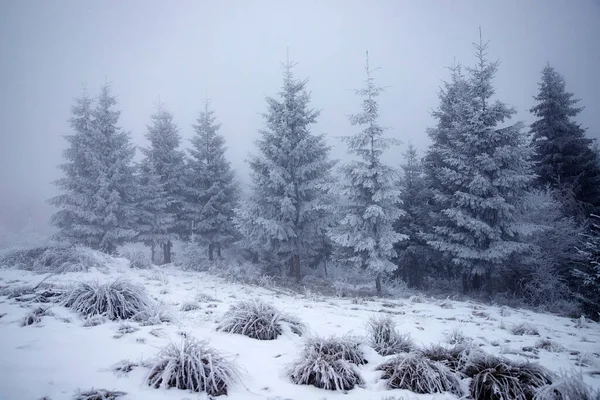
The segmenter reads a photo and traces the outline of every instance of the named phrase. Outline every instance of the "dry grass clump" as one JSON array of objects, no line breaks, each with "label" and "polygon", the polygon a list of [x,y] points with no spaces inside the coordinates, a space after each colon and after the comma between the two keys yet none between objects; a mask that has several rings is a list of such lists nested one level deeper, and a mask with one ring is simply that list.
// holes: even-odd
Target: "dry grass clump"
[{"label": "dry grass clump", "polygon": [[428,394],[448,392],[460,397],[464,394],[458,375],[450,370],[450,368],[443,364],[432,360],[419,353],[411,353],[407,354],[401,354],[378,366],[376,370],[383,371],[383,379],[386,379],[388,388],[393,389],[405,389],[417,393],[424,394]]},{"label": "dry grass clump", "polygon": [[369,343],[378,354],[385,356],[406,352],[410,352],[416,348],[409,334],[401,334],[396,330],[395,323],[390,316],[381,316],[379,317],[371,317],[368,322],[367,328],[368,326]]},{"label": "dry grass clump", "polygon": [[96,389],[92,388],[92,389],[84,392],[80,391],[74,396],[74,400],[115,400],[127,394],[126,392],[110,390],[102,389]]},{"label": "dry grass clump", "polygon": [[194,392],[205,392],[210,396],[226,395],[229,389],[238,379],[239,375],[237,367],[227,360],[216,351],[208,346],[206,342],[187,337],[179,345],[172,343],[162,349],[156,358],[146,378],[146,383],[150,386],[156,388],[167,388],[174,387],[178,389],[190,390]]},{"label": "dry grass clump", "polygon": [[87,282],[80,282],[74,285],[72,289],[66,293],[62,303],[65,306],[72,309],[87,318],[92,317],[97,315],[104,316],[110,320],[131,319],[143,312],[147,311],[151,304],[147,296],[143,287],[135,285],[127,280],[117,279],[117,280],[101,283],[97,281]]},{"label": "dry grass clump", "polygon": [[310,385],[328,390],[339,390],[344,392],[362,384],[363,380],[358,371],[356,365],[368,363],[360,347],[360,343],[357,339],[349,337],[339,338],[332,337],[328,338],[312,338],[307,341],[299,359],[288,368],[288,373],[293,383],[301,385]]},{"label": "dry grass clump", "polygon": [[49,310],[49,308],[38,307],[33,310],[27,314],[21,319],[20,324],[21,327],[32,325],[41,322],[43,316],[51,316],[55,315]]},{"label": "dry grass clump", "polygon": [[305,329],[300,320],[293,316],[283,313],[272,306],[259,300],[248,300],[238,302],[230,307],[217,327],[217,330],[224,332],[244,335],[254,339],[263,340],[274,340],[283,333],[283,324],[288,324],[293,334],[302,335]]}]

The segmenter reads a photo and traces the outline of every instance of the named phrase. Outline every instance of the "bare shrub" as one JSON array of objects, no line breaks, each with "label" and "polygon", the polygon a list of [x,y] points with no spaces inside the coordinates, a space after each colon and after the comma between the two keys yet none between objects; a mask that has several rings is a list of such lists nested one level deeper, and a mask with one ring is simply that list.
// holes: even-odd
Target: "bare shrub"
[{"label": "bare shrub", "polygon": [[526,400],[531,399],[540,388],[551,383],[553,377],[551,373],[537,364],[531,363],[518,363],[502,358],[483,353],[474,353],[467,361],[465,366],[460,371],[472,379],[470,385],[471,394],[475,400],[504,399]]},{"label": "bare shrub", "polygon": [[296,317],[283,313],[272,306],[259,300],[249,300],[247,301],[241,301],[231,306],[217,327],[217,330],[224,332],[244,335],[254,339],[263,340],[273,340],[282,334],[282,324],[287,323],[294,334],[302,335],[305,329],[303,324]]},{"label": "bare shrub", "polygon": [[32,325],[41,322],[43,316],[51,316],[55,315],[49,310],[49,308],[38,307],[33,310],[27,314],[21,319],[20,324],[21,327]]},{"label": "bare shrub", "polygon": [[465,336],[462,330],[458,328],[455,328],[451,331],[444,334],[446,343],[450,344],[451,345],[455,345],[467,343],[472,341],[472,339]]},{"label": "bare shrub", "polygon": [[378,354],[385,356],[405,352],[409,352],[413,350],[415,346],[409,334],[400,334],[395,328],[395,323],[390,316],[373,316],[368,320],[369,343]]},{"label": "bare shrub", "polygon": [[299,359],[288,368],[288,373],[293,383],[301,385],[310,385],[328,390],[339,390],[344,392],[362,384],[363,380],[354,364],[362,364],[366,363],[358,341],[352,338],[339,338],[331,337],[327,339],[313,338],[307,341]]},{"label": "bare shrub", "polygon": [[416,393],[427,394],[448,392],[460,397],[464,394],[458,375],[453,372],[446,366],[441,363],[433,361],[425,357],[421,354],[401,354],[386,362],[378,366],[376,370],[383,371],[383,379],[387,380],[387,386],[391,389],[404,389],[412,391]]},{"label": "bare shrub", "polygon": [[85,317],[91,317],[96,315],[100,315],[112,320],[129,319],[149,309],[150,302],[145,293],[144,288],[125,280],[118,279],[105,283],[99,283],[98,281],[86,282],[80,282],[74,285],[72,289],[67,292],[62,302],[63,305],[74,310]]},{"label": "bare shrub", "polygon": [[539,332],[536,326],[533,325],[529,323],[520,323],[515,325],[510,328],[510,332],[514,335],[521,335],[519,336],[526,335],[539,336]]},{"label": "bare shrub", "polygon": [[209,347],[206,342],[187,337],[183,339],[180,345],[172,343],[163,348],[156,358],[146,378],[146,383],[150,386],[156,388],[162,387],[167,388],[174,387],[178,389],[190,390],[194,392],[205,392],[210,396],[226,395],[229,389],[239,378],[238,369],[215,350]]},{"label": "bare shrub", "polygon": [[84,392],[80,391],[74,396],[74,400],[115,400],[127,394],[126,392],[110,390],[102,389],[92,389]]}]

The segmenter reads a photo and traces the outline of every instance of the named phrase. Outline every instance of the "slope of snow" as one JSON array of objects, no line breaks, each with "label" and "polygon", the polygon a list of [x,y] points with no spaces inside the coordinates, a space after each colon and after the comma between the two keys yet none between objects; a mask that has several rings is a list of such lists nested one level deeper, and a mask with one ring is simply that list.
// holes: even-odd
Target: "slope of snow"
[{"label": "slope of snow", "polygon": [[[0,400],[40,399],[45,396],[53,400],[71,399],[76,391],[94,388],[114,389],[127,392],[125,399],[205,399],[207,395],[172,389],[153,389],[142,384],[148,369],[141,366],[120,377],[109,368],[123,359],[138,362],[152,358],[161,347],[172,341],[179,341],[184,334],[208,340],[210,345],[225,354],[242,369],[242,381],[232,388],[228,397],[233,400],[250,399],[317,399],[378,400],[390,396],[406,399],[455,399],[450,395],[419,395],[403,390],[387,390],[374,367],[384,359],[365,346],[368,364],[359,368],[367,384],[346,393],[327,391],[310,386],[295,386],[285,375],[286,368],[300,353],[304,339],[287,331],[275,341],[262,341],[215,331],[219,319],[231,303],[243,299],[259,298],[284,311],[300,317],[309,327],[309,335],[366,335],[366,320],[374,314],[387,313],[393,317],[402,333],[408,332],[418,345],[443,342],[454,336],[470,337],[486,351],[515,359],[532,359],[554,371],[581,370],[587,383],[600,389],[600,377],[589,373],[600,369],[600,325],[523,310],[508,309],[469,302],[442,301],[416,297],[398,300],[337,298],[288,293],[285,289],[271,289],[226,283],[208,273],[186,272],[175,269],[130,270],[125,262],[112,265],[107,270],[51,276],[47,282],[62,283],[78,280],[104,280],[123,277],[143,285],[152,297],[167,304],[175,315],[175,322],[156,326],[141,326],[134,322],[126,322],[140,330],[120,336],[116,334],[121,323],[109,322],[93,327],[83,327],[82,318],[62,306],[52,305],[53,316],[45,316],[40,323],[20,328],[19,321],[35,305],[19,303],[0,296],[0,337]],[[0,270],[0,286],[38,283],[44,276],[16,270]],[[541,336],[516,336],[509,329],[520,322],[536,326]],[[565,347],[561,352],[531,349],[540,338],[549,338]],[[200,301],[201,309],[180,312],[181,303],[195,299],[201,294],[211,296],[215,301]],[[577,366],[582,360],[587,366]]]}]

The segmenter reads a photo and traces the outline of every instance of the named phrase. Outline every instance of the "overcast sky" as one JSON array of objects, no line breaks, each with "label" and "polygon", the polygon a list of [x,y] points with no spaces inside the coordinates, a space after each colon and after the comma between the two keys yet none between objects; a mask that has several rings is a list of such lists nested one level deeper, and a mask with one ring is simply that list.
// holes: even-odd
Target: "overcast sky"
[{"label": "overcast sky", "polygon": [[[180,1],[1,0],[0,13],[0,227],[18,225],[26,212],[43,219],[53,210],[43,202],[57,192],[50,182],[61,174],[56,167],[66,144],[62,136],[71,132],[68,123],[72,101],[85,84],[94,96],[106,78],[111,83],[121,111],[120,126],[131,132],[135,144],[144,145],[145,127],[160,98],[174,115],[186,147],[197,115],[208,93],[227,142],[231,161],[242,179],[246,179],[245,160],[262,125],[261,113],[265,111],[265,96],[276,94],[281,84],[281,61],[285,61],[287,47],[298,78],[308,78],[313,106],[323,111],[313,131],[328,134],[335,158],[343,158],[344,150],[334,137],[353,133],[346,116],[356,111],[360,100],[349,90],[360,86],[364,76],[365,49],[369,51],[372,66],[382,67],[374,75],[380,85],[390,86],[380,99],[382,119],[394,137],[425,150],[429,142],[425,130],[434,124],[429,112],[436,106],[439,83],[449,75],[445,68],[455,60],[470,65],[474,63],[472,42],[478,40],[478,27],[482,27],[484,38],[491,41],[490,58],[502,60],[496,82],[498,98],[518,108],[518,119],[531,123],[529,112],[544,63],[548,62],[567,78],[568,89],[576,93],[586,107],[579,118],[592,137],[600,136],[600,1],[592,0],[401,1],[303,0]],[[391,152],[387,160],[398,165],[404,146]]]}]

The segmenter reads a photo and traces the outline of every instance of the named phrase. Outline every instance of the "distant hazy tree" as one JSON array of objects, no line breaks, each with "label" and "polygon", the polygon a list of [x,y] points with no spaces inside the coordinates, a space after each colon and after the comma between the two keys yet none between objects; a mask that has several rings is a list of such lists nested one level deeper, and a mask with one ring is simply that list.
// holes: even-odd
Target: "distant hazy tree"
[{"label": "distant hazy tree", "polygon": [[365,87],[355,91],[363,99],[361,112],[350,116],[350,123],[363,129],[352,135],[341,138],[347,144],[349,154],[357,156],[358,160],[351,161],[341,167],[342,180],[334,189],[339,201],[341,219],[330,231],[330,238],[336,244],[347,250],[346,262],[355,267],[363,268],[375,274],[377,292],[381,294],[381,274],[395,271],[395,266],[391,260],[395,255],[394,245],[399,241],[407,239],[406,235],[395,230],[394,223],[404,213],[399,206],[401,202],[397,171],[382,161],[382,153],[391,146],[398,143],[395,139],[383,137],[384,129],[379,122],[379,109],[377,98],[384,88],[376,87],[367,58]]},{"label": "distant hazy tree", "polygon": [[307,80],[295,80],[292,71],[293,65],[288,62],[284,68],[283,87],[277,98],[267,97],[268,110],[264,117],[266,125],[257,142],[258,154],[251,156],[249,163],[252,182],[249,196],[236,211],[236,224],[244,238],[243,243],[245,247],[261,254],[275,264],[287,263],[291,273],[298,282],[301,278],[301,267],[319,246],[327,222],[322,208],[326,205],[324,184],[328,180],[333,163],[329,159],[329,150],[323,135],[315,135],[310,132],[310,125],[316,122],[319,112],[309,107],[310,97],[305,88]]},{"label": "distant hazy tree", "polygon": [[65,163],[60,166],[65,176],[54,183],[64,192],[48,201],[60,209],[52,218],[52,222],[59,230],[58,239],[84,245],[109,253],[114,253],[119,245],[131,240],[137,233],[134,228],[136,214],[134,204],[136,190],[132,162],[135,150],[131,144],[129,134],[117,126],[120,112],[112,110],[117,100],[110,94],[110,85],[104,84],[94,109],[92,100],[86,92],[77,99],[72,110],[71,126],[75,133],[65,136],[70,146],[64,153]]},{"label": "distant hazy tree", "polygon": [[208,245],[208,259],[213,260],[215,251],[220,259],[223,244],[230,242],[234,239],[236,232],[233,222],[234,211],[238,201],[238,188],[234,172],[225,155],[226,149],[224,137],[219,133],[220,125],[215,122],[214,112],[210,108],[207,99],[204,109],[200,114],[194,127],[195,134],[191,141],[193,147],[189,151],[191,156],[188,165],[186,188],[186,220],[192,223],[194,235],[200,242]]},{"label": "distant hazy tree", "polygon": [[538,95],[534,97],[537,103],[530,111],[538,118],[531,126],[531,132],[533,136],[534,156],[536,163],[537,183],[542,188],[549,186],[555,189],[571,191],[575,200],[581,207],[585,216],[600,209],[600,166],[598,156],[592,146],[593,140],[585,137],[585,129],[573,120],[581,111],[584,107],[575,107],[579,100],[573,98],[573,93],[567,92],[564,78],[550,66],[546,65],[542,72],[542,79],[539,85],[540,89]]},{"label": "distant hazy tree", "polygon": [[[140,239],[161,246],[163,250],[163,263],[170,263],[172,242],[181,235],[182,226],[177,223],[182,212],[183,206],[184,177],[185,173],[184,153],[178,149],[181,141],[177,126],[173,121],[173,115],[160,103],[158,108],[151,118],[151,123],[147,128],[147,132],[145,136],[149,142],[149,147],[141,149],[145,157],[141,164],[141,175],[145,188],[141,211],[145,211],[144,231]],[[151,186],[154,182],[158,185],[154,191]]]},{"label": "distant hazy tree", "polygon": [[486,61],[487,44],[480,42],[476,47],[478,62],[474,68],[467,68],[468,75],[464,77],[459,66],[453,69],[451,82],[446,84],[440,94],[440,105],[433,115],[438,121],[437,127],[429,130],[432,142],[427,159],[427,169],[432,186],[434,205],[432,215],[434,227],[432,232],[426,235],[428,244],[446,255],[457,266],[463,277],[463,290],[484,287],[491,292],[494,275],[515,256],[528,250],[529,246],[520,239],[519,233],[528,233],[516,216],[526,190],[534,178],[527,139],[522,131],[523,123],[517,123],[506,126],[498,126],[515,114],[514,109],[499,101],[491,101],[494,91],[492,81],[499,63]]}]

